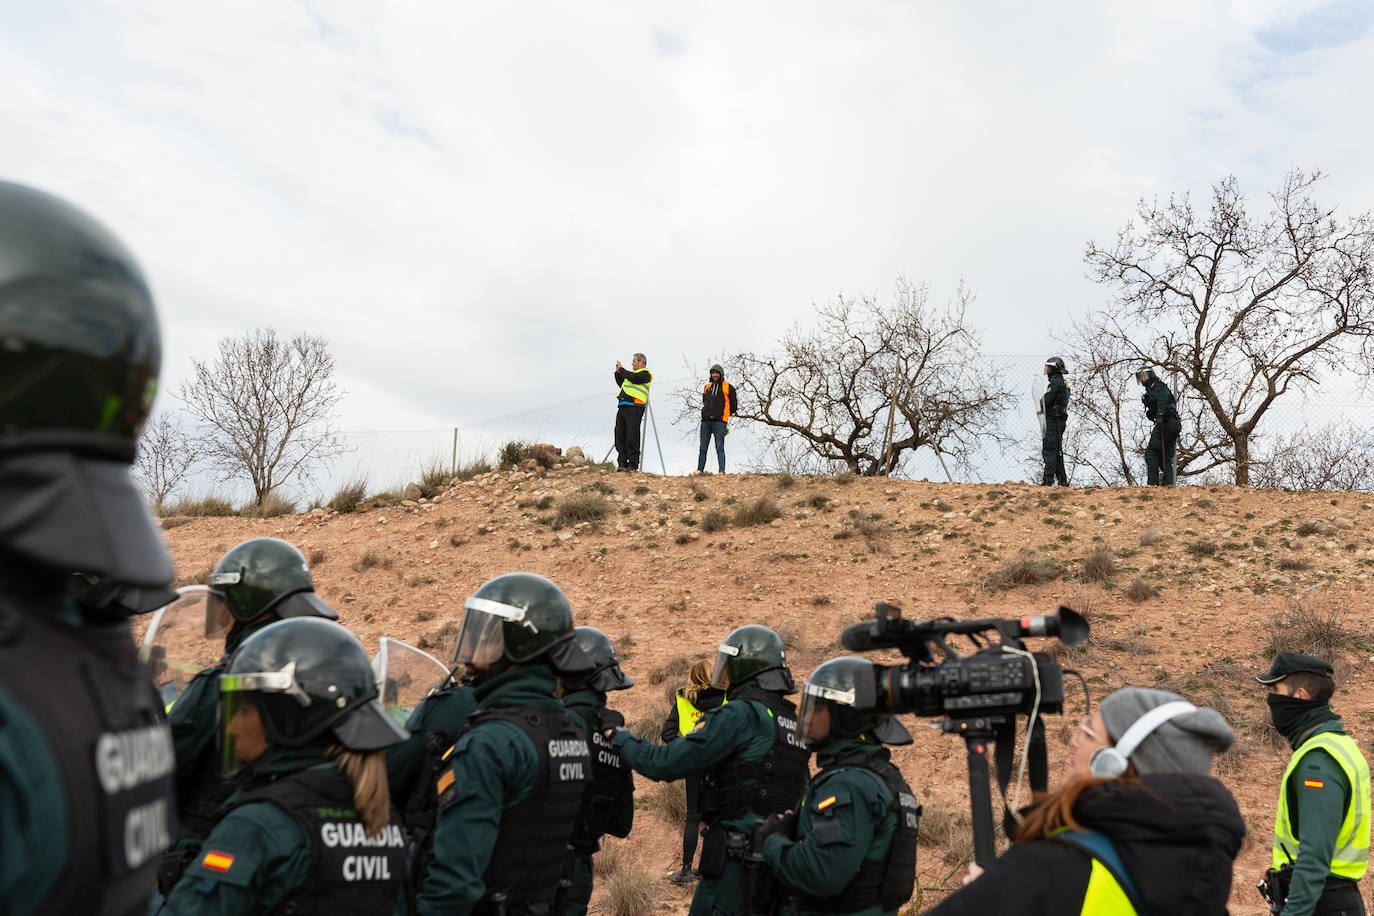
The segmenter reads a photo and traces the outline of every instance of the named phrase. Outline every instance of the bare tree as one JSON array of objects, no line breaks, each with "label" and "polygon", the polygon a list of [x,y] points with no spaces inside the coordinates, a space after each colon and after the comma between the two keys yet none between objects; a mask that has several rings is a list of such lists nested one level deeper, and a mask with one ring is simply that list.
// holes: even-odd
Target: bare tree
[{"label": "bare tree", "polygon": [[169,412],[161,411],[151,417],[144,427],[138,441],[133,476],[157,512],[161,513],[168,497],[186,478],[197,457],[196,449],[187,434]]},{"label": "bare tree", "polygon": [[1374,435],[1347,422],[1314,429],[1305,426],[1289,435],[1277,437],[1266,450],[1269,457],[1255,461],[1254,484],[1258,486],[1302,490],[1374,490]]},{"label": "bare tree", "polygon": [[1188,196],[1138,205],[1137,220],[1122,228],[1110,249],[1088,243],[1085,258],[1092,280],[1116,288],[1117,301],[1089,318],[1096,336],[1128,357],[1178,374],[1202,402],[1208,420],[1198,425],[1197,453],[1234,465],[1234,483],[1249,485],[1253,461],[1251,444],[1261,421],[1278,397],[1316,384],[1321,371],[1368,371],[1367,355],[1374,328],[1374,224],[1367,213],[1342,220],[1314,200],[1313,191],[1321,173],[1289,172],[1271,198],[1271,210],[1259,220],[1251,217],[1234,176],[1214,186],[1209,213],[1197,214]]},{"label": "bare tree", "polygon": [[789,330],[774,353],[737,352],[723,360],[727,379],[740,390],[737,416],[765,426],[763,437],[776,454],[787,443],[801,443],[820,461],[842,464],[854,473],[869,476],[892,474],[916,449],[933,448],[966,468],[980,447],[1001,438],[996,416],[1012,399],[999,375],[981,361],[978,335],[967,326],[965,312],[973,296],[961,285],[953,302],[941,312],[929,306],[927,289],[899,278],[891,301],[881,304],[874,298],[840,299],[817,308],[815,326]]},{"label": "bare tree", "polygon": [[253,485],[256,503],[298,474],[307,475],[313,465],[345,450],[332,426],[334,410],[342,394],[332,380],[334,360],[323,337],[301,334],[285,341],[270,327],[241,337],[220,339],[218,356],[210,363],[193,360],[193,375],[176,393],[201,424],[200,453],[220,470],[225,479],[244,477]]}]

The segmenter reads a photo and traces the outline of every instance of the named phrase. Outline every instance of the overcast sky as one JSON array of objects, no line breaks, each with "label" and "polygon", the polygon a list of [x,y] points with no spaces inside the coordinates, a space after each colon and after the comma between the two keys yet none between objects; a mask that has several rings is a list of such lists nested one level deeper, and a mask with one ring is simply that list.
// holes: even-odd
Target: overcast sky
[{"label": "overcast sky", "polygon": [[1207,189],[1231,172],[1258,199],[1292,166],[1329,172],[1320,197],[1350,212],[1374,209],[1374,3],[1311,0],[1007,3],[832,2],[709,3],[235,2],[0,0],[0,175],[65,195],[106,222],[136,250],[158,294],[164,337],[164,392],[187,375],[191,358],[211,357],[216,339],[263,325],[327,335],[338,358],[344,429],[411,429],[451,426],[607,389],[614,361],[643,349],[660,377],[676,377],[727,349],[764,348],[817,302],[841,293],[886,295],[898,274],[929,283],[938,302],[964,277],[979,296],[972,318],[991,353],[1036,353],[1053,348],[1051,332],[1107,295],[1084,278],[1084,242],[1109,239],[1141,197]]}]

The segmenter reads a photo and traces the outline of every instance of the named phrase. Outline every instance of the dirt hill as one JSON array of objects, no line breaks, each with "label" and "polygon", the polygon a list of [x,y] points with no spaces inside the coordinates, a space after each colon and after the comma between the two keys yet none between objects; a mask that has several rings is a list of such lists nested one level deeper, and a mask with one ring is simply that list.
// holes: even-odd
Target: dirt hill
[{"label": "dirt hill", "polygon": [[[1336,709],[1366,749],[1374,730],[1370,669],[1374,510],[1368,494],[1253,491],[1230,487],[1162,489],[1052,489],[1021,485],[955,485],[889,480],[743,475],[673,478],[578,469],[494,474],[449,486],[431,501],[262,520],[215,518],[171,523],[167,534],[185,583],[203,579],[218,556],[244,538],[269,535],[289,539],[310,558],[319,590],[370,649],[386,634],[448,656],[466,595],[491,576],[514,570],[535,570],[562,585],[579,620],[611,635],[638,687],[612,698],[638,732],[654,734],[691,660],[708,656],[731,628],[758,621],[783,634],[799,683],[821,660],[839,653],[840,628],[869,615],[876,600],[896,602],[912,618],[1010,616],[1051,612],[1063,602],[1087,616],[1093,629],[1088,645],[1061,652],[1064,665],[1082,670],[1097,698],[1125,684],[1170,688],[1223,711],[1238,732],[1237,746],[1220,761],[1219,774],[1236,795],[1251,831],[1235,873],[1232,913],[1266,913],[1253,886],[1267,864],[1277,784],[1289,749],[1266,724],[1262,692],[1252,680],[1277,645],[1333,655],[1338,665]],[[918,874],[925,906],[957,887],[970,847],[964,744],[906,716],[917,744],[894,755],[926,807]],[[665,881],[678,861],[680,792],[639,779],[637,825],[630,842],[609,843],[594,907],[603,905],[612,874],[619,894],[645,888],[660,908],[684,914],[691,893]],[[1053,783],[1072,727],[1083,713],[1081,691],[1071,682],[1065,716],[1048,718]]]}]

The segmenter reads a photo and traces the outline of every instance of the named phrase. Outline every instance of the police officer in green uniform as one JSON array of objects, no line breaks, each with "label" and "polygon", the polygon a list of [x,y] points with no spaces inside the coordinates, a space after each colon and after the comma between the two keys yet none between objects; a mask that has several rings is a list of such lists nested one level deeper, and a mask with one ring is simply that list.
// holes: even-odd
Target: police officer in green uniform
[{"label": "police officer in green uniform", "polygon": [[1174,395],[1150,366],[1136,372],[1136,380],[1145,389],[1142,398],[1147,417],[1153,423],[1153,429],[1145,450],[1148,484],[1170,486],[1175,484],[1175,460],[1176,444],[1181,431],[1181,423]]},{"label": "police officer in green uniform", "polygon": [[171,558],[127,472],[155,392],[162,352],[152,295],[133,257],[107,229],[65,201],[27,187],[0,181],[0,909],[10,916],[142,913],[171,827],[173,754],[158,694],[137,661],[127,614],[134,609],[120,602],[78,601],[70,585],[78,571],[114,587],[161,588],[173,578]]},{"label": "police officer in green uniform", "polygon": [[876,678],[873,663],[864,658],[842,657],[825,662],[814,671],[804,687],[798,735],[805,746],[815,752],[820,770],[812,779],[796,811],[768,818],[756,828],[756,840],[763,839],[762,856],[801,914],[855,914],[859,916],[893,915],[910,897],[914,888],[918,823],[921,809],[883,744],[910,745],[912,736],[891,716],[877,711]]},{"label": "police officer in green uniform", "polygon": [[1068,482],[1063,459],[1063,438],[1068,416],[1069,388],[1063,377],[1066,368],[1064,360],[1057,356],[1052,356],[1045,361],[1045,373],[1048,379],[1047,388],[1041,402],[1044,419],[1044,429],[1042,437],[1042,456],[1044,464],[1043,485],[1057,484],[1067,486]]},{"label": "police officer in green uniform", "polygon": [[444,916],[542,914],[549,912],[562,875],[574,821],[591,774],[590,751],[583,726],[556,695],[561,677],[575,683],[588,676],[593,664],[575,642],[571,609],[561,590],[547,578],[529,573],[510,573],[488,581],[466,600],[455,659],[467,667],[479,706],[445,758],[436,784],[437,814],[433,844],[435,852],[416,905],[420,916]]},{"label": "police officer in green uniform", "polygon": [[663,782],[704,774],[700,804],[706,824],[699,866],[700,875],[689,916],[745,916],[752,912],[750,880],[757,877],[757,866],[745,869],[755,821],[784,811],[800,797],[807,778],[809,753],[797,738],[796,708],[784,695],[796,692],[780,637],[766,626],[750,625],[735,629],[719,647],[711,686],[726,688],[727,703],[704,714],[695,728],[681,739],[660,747],[636,738],[621,728],[610,737],[623,758],[636,772]]},{"label": "police officer in green uniform", "polygon": [[219,561],[210,575],[207,616],[220,619],[229,626],[222,662],[196,674],[168,712],[176,753],[176,776],[179,820],[184,832],[163,857],[158,883],[163,894],[178,882],[182,871],[195,857],[199,844],[221,815],[220,808],[234,790],[233,782],[223,775],[215,744],[219,677],[227,659],[249,637],[273,622],[298,617],[316,617],[335,621],[339,615],[314,592],[312,577],[306,559],[295,546],[277,538],[256,538],[245,541],[228,551]]},{"label": "police officer in green uniform", "polygon": [[576,684],[568,684],[563,703],[586,724],[592,755],[592,779],[586,789],[576,819],[571,843],[571,882],[564,914],[568,916],[584,916],[593,890],[593,856],[600,848],[601,835],[627,837],[632,829],[634,812],[634,791],[632,774],[603,731],[624,725],[624,715],[607,707],[607,692],[631,688],[635,682],[620,669],[612,641],[599,629],[584,626],[575,628],[575,640],[596,667],[593,673]]},{"label": "police officer in green uniform", "polygon": [[337,623],[311,616],[274,622],[243,641],[218,678],[221,761],[226,773],[238,775],[238,789],[163,906],[163,916],[246,916],[253,914],[384,916],[406,912],[406,843],[399,816],[389,802],[383,749],[402,740],[406,734],[383,710],[367,653],[353,635]]},{"label": "police officer in green uniform", "polygon": [[436,801],[435,784],[443,757],[464,727],[469,716],[478,707],[473,687],[455,670],[450,672],[449,678],[418,704],[404,724],[411,737],[386,751],[388,778],[393,802],[400,811],[410,845],[410,871],[412,888],[418,890],[422,885],[432,856]]},{"label": "police officer in green uniform", "polygon": [[1328,704],[1334,689],[1333,668],[1321,658],[1294,652],[1280,652],[1268,672],[1256,679],[1270,689],[1267,698],[1274,726],[1294,749],[1280,785],[1274,832],[1272,867],[1268,878],[1277,913],[1287,916],[1362,916],[1365,910],[1357,883],[1367,871],[1371,828],[1370,774],[1366,759]]}]

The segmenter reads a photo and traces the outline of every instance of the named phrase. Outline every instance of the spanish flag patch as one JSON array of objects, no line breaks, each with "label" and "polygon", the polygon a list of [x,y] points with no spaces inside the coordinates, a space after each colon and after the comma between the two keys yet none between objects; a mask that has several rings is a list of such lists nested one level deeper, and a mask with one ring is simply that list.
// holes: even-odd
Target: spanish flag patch
[{"label": "spanish flag patch", "polygon": [[817,808],[818,812],[824,810],[836,802],[836,796],[832,795],[818,803]]},{"label": "spanish flag patch", "polygon": [[1304,788],[1322,789],[1324,786],[1323,780],[1309,779],[1304,780]]},{"label": "spanish flag patch", "polygon": [[201,865],[206,868],[221,873],[227,873],[235,861],[235,857],[229,854],[213,851],[207,851],[202,860]]}]

